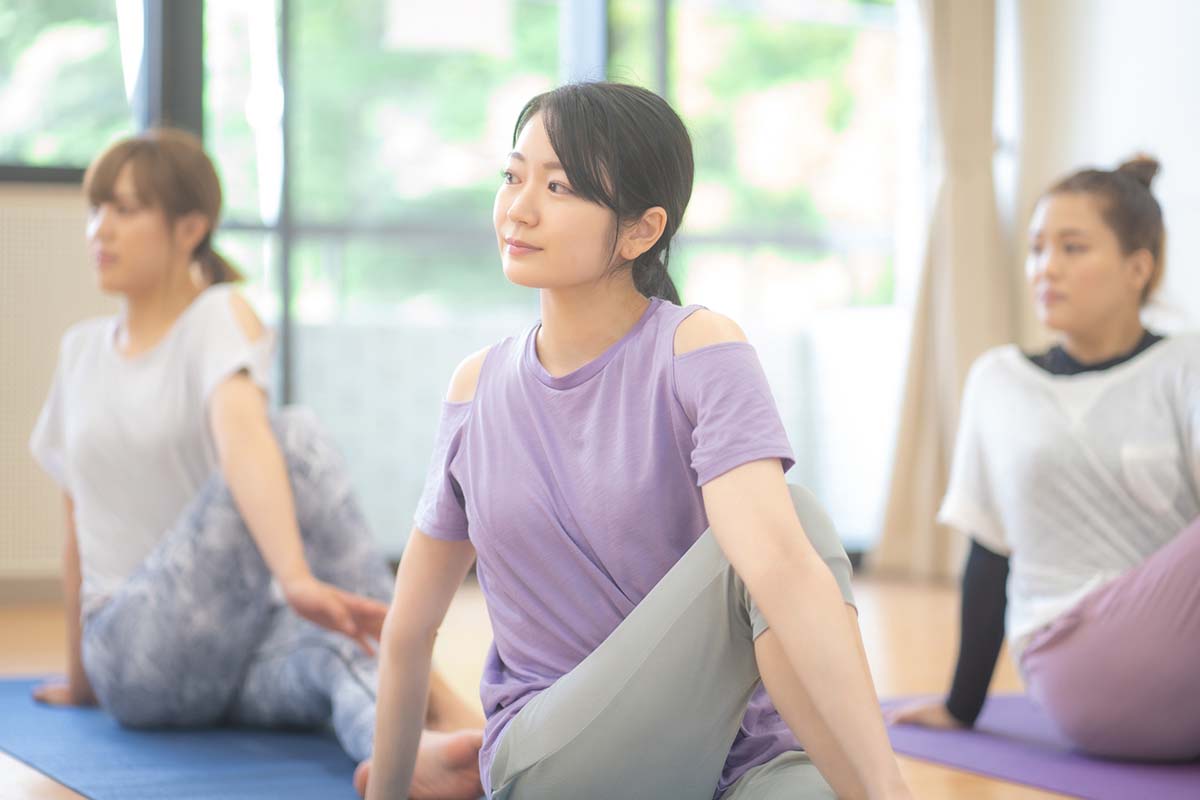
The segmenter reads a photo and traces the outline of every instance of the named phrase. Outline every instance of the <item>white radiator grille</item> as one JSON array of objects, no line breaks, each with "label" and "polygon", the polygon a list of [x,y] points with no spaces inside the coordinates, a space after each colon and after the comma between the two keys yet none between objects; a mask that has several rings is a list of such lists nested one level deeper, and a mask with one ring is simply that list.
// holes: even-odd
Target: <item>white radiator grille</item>
[{"label": "white radiator grille", "polygon": [[73,323],[88,316],[110,313],[116,305],[98,292],[89,271],[84,238],[85,206],[78,186],[0,185],[0,578],[17,576],[46,577],[57,575],[63,524],[61,496],[56,486],[32,461],[27,446],[29,435],[50,385],[62,333]]}]

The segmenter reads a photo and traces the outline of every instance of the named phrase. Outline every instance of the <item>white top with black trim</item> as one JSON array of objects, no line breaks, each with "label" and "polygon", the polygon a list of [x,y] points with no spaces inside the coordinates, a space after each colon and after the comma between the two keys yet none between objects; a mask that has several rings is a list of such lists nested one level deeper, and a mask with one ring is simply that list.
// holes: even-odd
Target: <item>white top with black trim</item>
[{"label": "white top with black trim", "polygon": [[1145,560],[1200,514],[1200,335],[1190,334],[1164,340],[1109,370],[1055,376],[1036,366],[1013,345],[990,350],[975,363],[967,380],[951,480],[938,520],[968,534],[992,552],[1009,557],[1007,635],[1017,660],[1032,634],[1075,606],[1085,595]]}]

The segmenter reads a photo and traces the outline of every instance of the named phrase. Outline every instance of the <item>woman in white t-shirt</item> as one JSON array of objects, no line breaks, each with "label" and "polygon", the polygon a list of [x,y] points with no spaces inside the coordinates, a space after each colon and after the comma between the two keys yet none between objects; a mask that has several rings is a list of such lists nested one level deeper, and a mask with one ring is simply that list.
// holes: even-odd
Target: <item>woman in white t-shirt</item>
[{"label": "woman in white t-shirt", "polygon": [[1158,162],[1140,157],[1113,171],[1082,170],[1057,183],[1041,198],[1031,221],[1028,272],[1041,321],[1061,336],[1061,345],[1031,357],[1008,345],[982,355],[967,378],[952,474],[939,519],[972,537],[964,579],[960,654],[950,696],[899,710],[892,720],[946,728],[971,726],[979,714],[1005,634],[1030,692],[1066,736],[1081,749],[1100,756],[1160,760],[1191,759],[1200,755],[1200,695],[1195,684],[1200,662],[1200,336],[1162,337],[1144,330],[1139,312],[1162,279],[1165,231],[1161,211],[1150,189]]},{"label": "woman in white t-shirt", "polygon": [[[212,232],[220,212],[221,190],[214,168],[195,136],[159,129],[112,145],[89,168],[84,185],[91,209],[87,234],[100,289],[123,299],[119,315],[77,323],[64,335],[54,382],[31,439],[32,454],[64,490],[67,524],[63,569],[69,628],[67,681],[37,687],[36,699],[53,704],[99,704],[122,723],[138,727],[200,726],[227,722],[256,725],[332,725],[344,749],[359,762],[371,755],[378,667],[368,640],[379,638],[392,578],[368,530],[339,456],[310,414],[292,409],[269,417],[266,397],[271,337],[230,284],[240,276],[212,247]],[[423,796],[477,797],[479,730],[483,719],[435,681],[422,743]]]}]

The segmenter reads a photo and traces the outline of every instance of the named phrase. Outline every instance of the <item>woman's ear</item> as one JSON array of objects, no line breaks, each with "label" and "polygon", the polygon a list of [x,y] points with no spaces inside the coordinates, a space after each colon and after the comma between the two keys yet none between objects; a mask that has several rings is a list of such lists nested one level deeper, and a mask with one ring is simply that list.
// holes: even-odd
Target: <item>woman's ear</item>
[{"label": "woman's ear", "polygon": [[645,211],[639,219],[626,225],[620,241],[619,253],[622,259],[627,262],[633,261],[652,247],[661,238],[667,223],[667,214],[663,208],[655,206]]},{"label": "woman's ear", "polygon": [[210,222],[204,214],[194,211],[183,215],[176,219],[174,225],[174,234],[176,243],[179,247],[190,255],[210,231]]},{"label": "woman's ear", "polygon": [[1143,248],[1136,251],[1127,257],[1126,264],[1129,269],[1129,279],[1133,287],[1139,295],[1143,293],[1153,274],[1154,268],[1154,261],[1153,257],[1148,249]]}]

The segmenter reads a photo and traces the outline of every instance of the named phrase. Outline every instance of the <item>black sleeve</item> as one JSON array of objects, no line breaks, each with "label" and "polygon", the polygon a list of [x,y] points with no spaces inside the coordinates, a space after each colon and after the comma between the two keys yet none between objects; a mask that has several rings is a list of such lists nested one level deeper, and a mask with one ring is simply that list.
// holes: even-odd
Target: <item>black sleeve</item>
[{"label": "black sleeve", "polygon": [[973,725],[983,706],[1005,634],[1006,584],[1009,568],[1008,558],[995,553],[972,540],[963,576],[959,653],[951,690],[945,705],[950,714],[967,726]]}]

